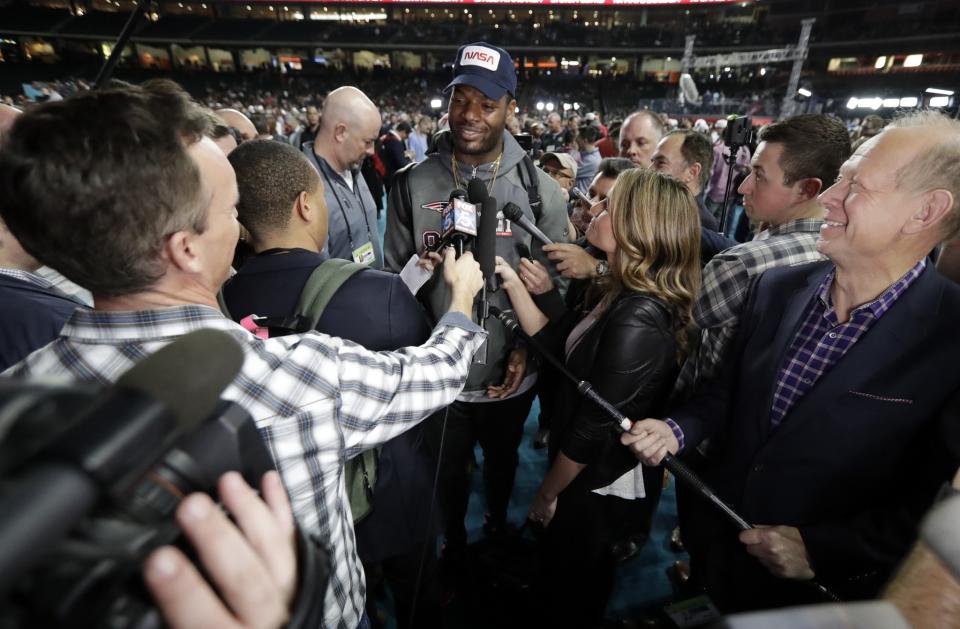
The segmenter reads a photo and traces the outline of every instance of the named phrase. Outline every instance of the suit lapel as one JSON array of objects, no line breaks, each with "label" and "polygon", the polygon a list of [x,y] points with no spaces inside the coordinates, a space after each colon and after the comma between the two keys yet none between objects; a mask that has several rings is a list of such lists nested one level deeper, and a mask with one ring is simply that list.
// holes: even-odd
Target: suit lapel
[{"label": "suit lapel", "polygon": [[764,441],[768,438],[770,427],[770,411],[779,374],[785,355],[794,339],[809,305],[825,276],[833,267],[829,265],[823,269],[808,276],[806,284],[793,292],[787,299],[773,343],[775,350],[771,355],[775,358],[773,363],[765,366],[759,373],[766,373],[768,378],[767,393],[763,404],[759,405],[756,419],[759,429]]}]

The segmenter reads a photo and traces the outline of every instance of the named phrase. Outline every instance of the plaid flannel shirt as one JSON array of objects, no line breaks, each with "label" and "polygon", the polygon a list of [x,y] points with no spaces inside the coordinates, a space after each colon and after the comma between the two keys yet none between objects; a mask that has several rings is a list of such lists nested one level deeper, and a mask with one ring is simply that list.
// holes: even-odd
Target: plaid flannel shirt
[{"label": "plaid flannel shirt", "polygon": [[300,526],[327,539],[332,551],[331,579],[325,595],[324,627],[356,628],[364,612],[365,590],[363,570],[356,554],[352,517],[343,479],[343,462],[364,450],[379,446],[453,401],[464,385],[472,358],[486,334],[466,317],[456,313],[444,315],[425,345],[392,352],[371,352],[354,343],[315,332],[261,340],[208,306],[188,305],[139,312],[76,311],[63,328],[60,337],[5,372],[6,376],[42,375],[74,381],[112,382],[141,359],[180,336],[197,329],[212,328],[229,332],[243,347],[245,358],[241,372],[221,397],[239,404],[252,415],[279,469]]},{"label": "plaid flannel shirt", "polygon": [[822,219],[800,219],[764,230],[751,241],[736,246],[715,255],[704,269],[702,289],[694,309],[694,319],[701,332],[700,345],[696,353],[687,358],[675,387],[675,396],[687,397],[704,382],[715,376],[725,359],[726,352],[737,331],[740,313],[745,302],[749,288],[754,278],[771,268],[804,264],[826,259],[815,249]]}]

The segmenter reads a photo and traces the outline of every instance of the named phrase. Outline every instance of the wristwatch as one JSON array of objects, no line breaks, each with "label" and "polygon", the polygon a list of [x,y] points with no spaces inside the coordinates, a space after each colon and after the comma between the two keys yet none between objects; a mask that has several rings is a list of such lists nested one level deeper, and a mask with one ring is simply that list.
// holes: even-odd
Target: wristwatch
[{"label": "wristwatch", "polygon": [[609,270],[609,265],[607,260],[598,260],[597,264],[595,269],[597,277],[602,277],[608,274]]}]

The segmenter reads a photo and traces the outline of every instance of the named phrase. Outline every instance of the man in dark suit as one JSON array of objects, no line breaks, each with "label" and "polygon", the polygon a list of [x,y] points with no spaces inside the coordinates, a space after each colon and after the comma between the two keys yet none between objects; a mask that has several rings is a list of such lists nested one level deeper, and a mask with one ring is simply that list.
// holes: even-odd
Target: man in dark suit
[{"label": "man in dark suit", "polygon": [[[256,140],[242,144],[228,156],[237,176],[239,194],[238,219],[249,230],[256,255],[247,259],[237,274],[224,285],[223,296],[232,317],[238,321],[251,314],[280,318],[293,314],[308,278],[324,260],[319,252],[326,238],[327,214],[322,180],[303,153],[282,143]],[[374,590],[385,578],[392,588],[399,628],[408,626],[422,558],[434,559],[434,523],[429,521],[433,461],[422,452],[420,430],[414,429],[386,443],[380,450],[370,514],[354,524],[359,555],[364,565],[370,590]],[[397,275],[366,268],[349,277],[334,293],[315,328],[321,332],[353,341],[371,350],[388,351],[424,343],[431,329],[424,310]],[[429,561],[423,573],[414,627],[434,627],[439,621],[439,590],[434,579],[434,561]]]},{"label": "man in dark suit", "polygon": [[645,464],[658,465],[666,452],[692,449],[707,436],[718,440],[721,452],[704,469],[705,481],[757,528],[739,534],[704,504],[684,522],[685,540],[691,554],[693,577],[725,611],[777,606],[812,601],[814,589],[800,582],[816,578],[846,598],[872,597],[913,542],[919,520],[940,485],[960,463],[960,428],[946,404],[960,386],[960,373],[954,368],[960,345],[955,323],[960,312],[960,289],[927,264],[927,255],[938,243],[960,232],[960,186],[955,171],[960,159],[960,123],[930,112],[904,118],[864,145],[841,167],[839,180],[819,197],[827,212],[816,247],[831,261],[771,270],[759,278],[750,291],[729,362],[719,376],[696,397],[663,420],[640,420],[621,438]]}]

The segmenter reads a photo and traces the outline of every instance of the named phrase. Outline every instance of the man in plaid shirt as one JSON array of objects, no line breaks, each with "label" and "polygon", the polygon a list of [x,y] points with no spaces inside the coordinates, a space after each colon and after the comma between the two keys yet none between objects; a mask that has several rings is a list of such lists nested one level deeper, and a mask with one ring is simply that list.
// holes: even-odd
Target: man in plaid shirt
[{"label": "man in plaid shirt", "polygon": [[[217,308],[216,292],[227,277],[238,236],[236,179],[227,159],[204,134],[206,118],[178,87],[167,81],[149,85],[85,93],[63,101],[41,105],[25,114],[4,142],[0,163],[3,219],[28,250],[94,292],[96,309],[74,313],[58,338],[5,373],[14,376],[42,375],[105,383],[115,380],[138,361],[178,337],[198,328],[223,329],[245,349],[243,369],[223,395],[251,413],[275,460],[300,527],[325,539],[331,548],[331,576],[324,603],[324,626],[350,629],[364,625],[364,575],[355,550],[352,520],[343,477],[343,462],[366,449],[376,447],[453,401],[464,385],[471,360],[486,335],[469,319],[474,297],[483,282],[478,265],[468,253],[457,260],[447,251],[443,275],[451,290],[451,306],[424,346],[376,354],[348,341],[316,333],[261,340],[222,315]],[[278,625],[289,599],[271,607],[270,595],[261,589],[242,597],[227,591],[233,613],[244,621],[244,607],[280,609],[280,615],[255,624]],[[293,536],[272,538],[262,530],[248,541],[269,565],[272,555],[284,553]],[[225,552],[220,573],[240,570]],[[296,583],[296,575],[284,574],[279,579]],[[239,584],[256,583],[260,574]]]},{"label": "man in plaid shirt", "polygon": [[863,144],[842,166],[836,182],[818,197],[827,210],[816,246],[830,261],[768,271],[751,286],[739,318],[741,323],[721,374],[664,420],[640,420],[622,438],[645,464],[659,464],[665,453],[689,450],[708,437],[717,437],[722,445],[704,465],[703,476],[722,498],[757,527],[739,534],[702,501],[693,501],[681,518],[694,579],[725,612],[820,601],[805,581],[815,578],[845,599],[873,598],[915,539],[918,524],[940,486],[960,465],[960,424],[957,417],[960,375],[955,366],[960,346],[955,324],[960,313],[960,286],[941,276],[926,259],[935,246],[960,234],[960,123],[936,112],[921,112],[893,122],[883,133]]},{"label": "man in plaid shirt", "polygon": [[824,211],[816,196],[836,179],[840,164],[850,155],[850,141],[842,121],[818,114],[796,116],[768,125],[761,130],[757,150],[752,159],[752,171],[739,187],[747,215],[764,227],[753,240],[730,248],[714,256],[704,269],[702,289],[694,310],[694,317],[701,334],[699,349],[688,358],[678,379],[677,390],[682,400],[722,370],[728,347],[736,332],[740,313],[751,282],[768,269],[801,264],[824,259],[815,247]]}]

